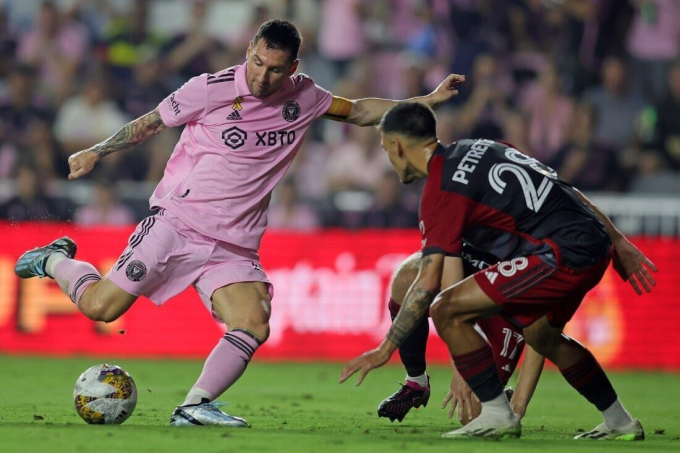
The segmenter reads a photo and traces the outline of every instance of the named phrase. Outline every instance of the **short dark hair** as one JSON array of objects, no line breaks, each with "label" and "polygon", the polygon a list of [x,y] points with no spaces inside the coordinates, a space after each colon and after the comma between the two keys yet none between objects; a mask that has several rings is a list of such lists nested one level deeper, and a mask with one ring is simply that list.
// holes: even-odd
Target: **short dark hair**
[{"label": "short dark hair", "polygon": [[290,61],[293,62],[298,58],[298,53],[302,42],[302,38],[298,30],[295,25],[288,21],[282,20],[269,20],[261,25],[252,42],[256,44],[260,39],[264,39],[267,49],[276,49],[290,52]]},{"label": "short dark hair", "polygon": [[424,104],[416,102],[401,102],[396,105],[386,112],[382,118],[379,127],[383,133],[396,133],[419,140],[432,139],[436,139],[436,118],[432,109]]}]

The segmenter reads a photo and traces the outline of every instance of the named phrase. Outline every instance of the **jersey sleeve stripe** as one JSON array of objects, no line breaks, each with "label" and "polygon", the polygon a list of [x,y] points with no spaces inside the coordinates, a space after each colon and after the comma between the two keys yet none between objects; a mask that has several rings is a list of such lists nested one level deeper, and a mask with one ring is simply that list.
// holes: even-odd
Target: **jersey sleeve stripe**
[{"label": "jersey sleeve stripe", "polygon": [[208,85],[213,84],[221,83],[226,82],[234,81],[236,79],[232,78],[224,78],[226,79],[212,80],[207,82]]}]

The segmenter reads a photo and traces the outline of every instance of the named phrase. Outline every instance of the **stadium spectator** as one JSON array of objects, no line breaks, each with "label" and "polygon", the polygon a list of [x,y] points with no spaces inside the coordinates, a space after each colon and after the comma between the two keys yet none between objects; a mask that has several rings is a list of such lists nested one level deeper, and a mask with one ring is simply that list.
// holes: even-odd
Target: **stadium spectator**
[{"label": "stadium spectator", "polygon": [[528,89],[523,101],[523,109],[529,114],[529,139],[531,155],[550,166],[559,150],[566,144],[568,131],[572,119],[573,109],[573,101],[563,94],[560,85],[559,75],[553,66],[546,66],[539,75],[537,83]]},{"label": "stadium spectator", "polygon": [[52,113],[39,102],[35,92],[35,71],[27,66],[15,66],[11,71],[8,78],[7,98],[0,103],[0,141],[20,145],[25,143],[26,134],[31,124],[37,121],[52,121]]},{"label": "stadium spectator", "polygon": [[616,180],[620,174],[617,170],[618,166],[615,150],[595,141],[594,128],[596,121],[595,115],[592,107],[584,102],[577,106],[571,119],[569,130],[568,142],[552,160],[552,165],[561,178],[578,188],[586,191],[599,190],[611,190],[619,188],[620,181]]},{"label": "stadium spectator", "polygon": [[479,57],[475,60],[472,76],[472,82],[473,88],[471,96],[461,108],[457,117],[458,136],[483,136],[498,140],[502,135],[502,121],[506,108],[506,99],[512,83],[499,67],[499,62],[494,56],[486,54]]},{"label": "stadium spectator", "polygon": [[665,164],[676,171],[680,170],[680,60],[677,60],[672,67],[668,75],[668,81],[669,95],[656,107],[657,120],[656,124],[657,128],[658,144],[663,153]]},{"label": "stadium spectator", "polygon": [[108,96],[105,82],[99,78],[92,78],[84,86],[80,94],[66,101],[58,111],[55,126],[55,135],[68,154],[84,148],[94,142],[103,140],[118,130],[127,122],[128,118]]},{"label": "stadium spectator", "polygon": [[134,223],[136,219],[132,210],[124,204],[118,201],[111,182],[100,178],[96,183],[94,189],[94,193],[91,202],[84,206],[77,209],[74,218],[74,222],[80,225],[86,226],[101,225],[130,225]]},{"label": "stadium spectator", "polygon": [[29,156],[33,161],[35,170],[40,181],[47,181],[63,179],[68,173],[69,169],[66,157],[60,147],[53,133],[50,123],[45,121],[33,121],[25,136],[26,144],[20,149],[22,155]]},{"label": "stadium spectator", "polygon": [[314,204],[319,204],[325,198],[327,190],[326,171],[326,163],[329,157],[329,149],[325,144],[312,138],[308,137],[303,143],[291,167],[291,173],[295,175],[295,182],[300,196],[306,200]]},{"label": "stadium spectator", "polygon": [[309,206],[300,200],[296,184],[292,178],[288,178],[282,182],[275,192],[275,202],[273,202],[268,215],[268,226],[274,229],[283,230],[306,231],[311,231],[319,227],[320,222],[315,211]]},{"label": "stadium spectator", "polygon": [[77,80],[78,69],[86,59],[89,46],[89,38],[86,28],[80,23],[66,20],[54,2],[48,1],[41,4],[33,29],[19,38],[18,59],[24,64],[34,66],[38,69],[41,88],[45,94],[59,103],[70,95]]},{"label": "stadium spectator", "polygon": [[24,221],[33,220],[46,221],[58,219],[60,216],[54,200],[50,197],[46,195],[42,185],[43,181],[39,180],[35,169],[28,163],[23,163],[18,166],[15,176],[16,184],[16,194],[7,201],[0,203],[0,218],[15,221]]},{"label": "stadium spectator", "polygon": [[418,220],[417,203],[409,203],[402,195],[401,186],[392,171],[386,170],[380,177],[373,191],[373,203],[369,209],[365,212],[362,223],[362,227],[379,228],[412,228],[418,224]]},{"label": "stadium spectator", "polygon": [[149,52],[157,52],[163,47],[164,38],[151,32],[148,24],[150,0],[134,0],[132,8],[124,14],[114,17],[110,22],[102,39],[104,45],[103,54],[103,60],[108,66],[111,77],[111,81],[115,83],[114,90],[116,94],[123,92],[127,84],[132,78],[133,67],[147,56]]},{"label": "stadium spectator", "polygon": [[[161,57],[151,52],[148,56],[139,57],[143,59],[132,67],[133,75],[132,80],[127,85],[120,98],[120,102],[125,113],[135,118],[140,116],[152,109],[164,98],[168,91],[168,87],[163,77],[163,72]],[[183,83],[188,79],[183,79],[179,84]]]},{"label": "stadium spectator", "polygon": [[608,57],[603,64],[601,73],[602,85],[591,90],[585,94],[585,98],[595,108],[597,120],[596,131],[596,139],[598,143],[613,147],[621,153],[632,141],[635,129],[636,118],[644,106],[642,96],[630,88],[629,73],[626,63],[620,57]]},{"label": "stadium spectator", "polygon": [[211,51],[220,44],[206,32],[206,19],[210,3],[206,0],[193,2],[190,7],[189,24],[184,32],[176,36],[165,46],[167,54],[165,61],[165,71],[179,79],[179,83],[183,83],[196,74],[212,72],[210,58]]},{"label": "stadium spectator", "polygon": [[332,193],[347,190],[358,190],[371,191],[377,186],[379,179],[376,175],[382,175],[384,171],[389,169],[389,163],[381,152],[378,133],[373,128],[351,128],[349,139],[334,148],[326,164],[328,191]]},{"label": "stadium spectator", "polygon": [[633,80],[637,89],[643,92],[648,101],[659,102],[663,100],[667,92],[666,75],[672,62],[680,56],[680,3],[676,0],[630,0],[635,8],[635,13],[627,39],[627,49],[632,58]]},{"label": "stadium spectator", "polygon": [[0,6],[0,55],[3,55],[0,59],[0,95],[4,94],[3,79],[10,71],[12,67],[16,64],[15,60],[18,42],[16,32],[12,24],[9,19],[6,9]]},{"label": "stadium spectator", "polygon": [[333,0],[323,0],[318,35],[318,47],[322,56],[333,63],[339,76],[344,75],[351,63],[363,54],[366,48],[365,30],[362,23],[367,13],[367,4],[358,0],[337,1]]}]

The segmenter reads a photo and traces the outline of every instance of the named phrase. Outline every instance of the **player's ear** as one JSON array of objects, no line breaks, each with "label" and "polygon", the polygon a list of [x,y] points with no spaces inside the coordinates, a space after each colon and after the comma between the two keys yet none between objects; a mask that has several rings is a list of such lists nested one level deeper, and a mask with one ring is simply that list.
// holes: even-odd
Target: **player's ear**
[{"label": "player's ear", "polygon": [[246,52],[246,59],[248,60],[250,57],[252,50],[254,46],[254,45],[253,41],[250,41]]},{"label": "player's ear", "polygon": [[395,146],[395,149],[399,158],[403,158],[405,154],[404,148],[402,142],[395,137],[391,140],[393,145]]},{"label": "player's ear", "polygon": [[297,70],[299,63],[300,59],[296,59],[291,65],[288,72],[288,76],[292,76]]}]

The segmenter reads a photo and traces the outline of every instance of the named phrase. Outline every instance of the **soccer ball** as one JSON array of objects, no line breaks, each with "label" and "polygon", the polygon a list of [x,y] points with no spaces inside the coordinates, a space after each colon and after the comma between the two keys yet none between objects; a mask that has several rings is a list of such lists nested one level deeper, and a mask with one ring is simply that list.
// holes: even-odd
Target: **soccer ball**
[{"label": "soccer ball", "polygon": [[75,408],[80,417],[89,424],[120,424],[129,418],[136,406],[137,400],[137,391],[135,383],[127,371],[116,365],[101,364],[91,367],[81,374],[76,383],[73,394]]}]

